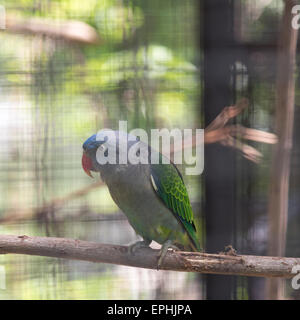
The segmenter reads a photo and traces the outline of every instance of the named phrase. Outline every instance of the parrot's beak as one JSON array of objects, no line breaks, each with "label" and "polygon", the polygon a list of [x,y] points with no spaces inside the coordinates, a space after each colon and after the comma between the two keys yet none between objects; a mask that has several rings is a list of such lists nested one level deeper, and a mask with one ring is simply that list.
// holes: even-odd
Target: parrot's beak
[{"label": "parrot's beak", "polygon": [[92,179],[93,177],[90,171],[93,167],[92,161],[90,157],[84,152],[83,151],[82,160],[82,166],[87,175],[91,177]]}]

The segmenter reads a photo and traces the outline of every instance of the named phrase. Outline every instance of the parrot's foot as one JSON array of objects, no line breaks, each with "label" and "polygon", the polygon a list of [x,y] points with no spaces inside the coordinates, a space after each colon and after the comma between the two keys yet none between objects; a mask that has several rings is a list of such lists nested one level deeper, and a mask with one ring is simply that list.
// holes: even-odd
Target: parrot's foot
[{"label": "parrot's foot", "polygon": [[172,249],[176,251],[180,250],[179,248],[175,246],[172,242],[172,240],[167,240],[162,246],[159,253],[159,257],[157,266],[157,270],[159,270],[165,257],[167,253],[168,249]]},{"label": "parrot's foot", "polygon": [[133,255],[134,255],[137,249],[142,248],[149,247],[149,246],[151,242],[150,240],[144,240],[142,241],[138,241],[133,243],[128,246],[128,252]]}]

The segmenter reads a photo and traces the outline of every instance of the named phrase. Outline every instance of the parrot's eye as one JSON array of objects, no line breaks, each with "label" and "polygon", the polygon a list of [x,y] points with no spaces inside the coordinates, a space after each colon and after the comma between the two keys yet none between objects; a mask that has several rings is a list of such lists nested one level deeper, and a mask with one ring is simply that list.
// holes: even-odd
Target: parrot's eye
[{"label": "parrot's eye", "polygon": [[104,151],[108,148],[103,144],[102,144],[98,147],[103,151]]},{"label": "parrot's eye", "polygon": [[106,145],[102,144],[99,146],[99,148],[104,154],[106,157],[108,154],[108,149]]}]

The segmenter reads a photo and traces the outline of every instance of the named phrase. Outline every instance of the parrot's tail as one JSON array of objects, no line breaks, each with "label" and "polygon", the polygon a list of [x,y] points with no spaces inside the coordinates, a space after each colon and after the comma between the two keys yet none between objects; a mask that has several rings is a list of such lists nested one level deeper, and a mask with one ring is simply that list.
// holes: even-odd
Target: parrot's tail
[{"label": "parrot's tail", "polygon": [[190,244],[191,249],[193,249],[190,251],[201,252],[202,250],[202,249],[198,240],[196,239],[192,239],[191,243]]},{"label": "parrot's tail", "polygon": [[188,236],[190,241],[189,240],[189,244],[185,247],[188,247],[190,250],[191,251],[201,252],[202,250],[200,243],[197,237],[196,230],[196,229],[194,225],[193,226],[185,221],[181,220],[184,225]]}]

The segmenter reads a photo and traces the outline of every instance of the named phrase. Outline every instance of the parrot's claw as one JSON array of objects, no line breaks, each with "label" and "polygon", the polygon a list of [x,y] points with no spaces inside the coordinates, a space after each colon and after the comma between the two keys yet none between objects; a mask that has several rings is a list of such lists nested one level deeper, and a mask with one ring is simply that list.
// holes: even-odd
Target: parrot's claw
[{"label": "parrot's claw", "polygon": [[159,270],[167,253],[168,249],[172,249],[176,251],[181,250],[178,247],[173,244],[171,240],[167,240],[162,246],[159,252],[159,257],[157,266],[157,270]]},{"label": "parrot's claw", "polygon": [[133,243],[128,246],[128,252],[133,255],[135,254],[136,250],[139,250],[137,249],[142,248],[149,247],[149,246],[151,242],[152,241],[144,240],[142,241],[138,241]]}]

